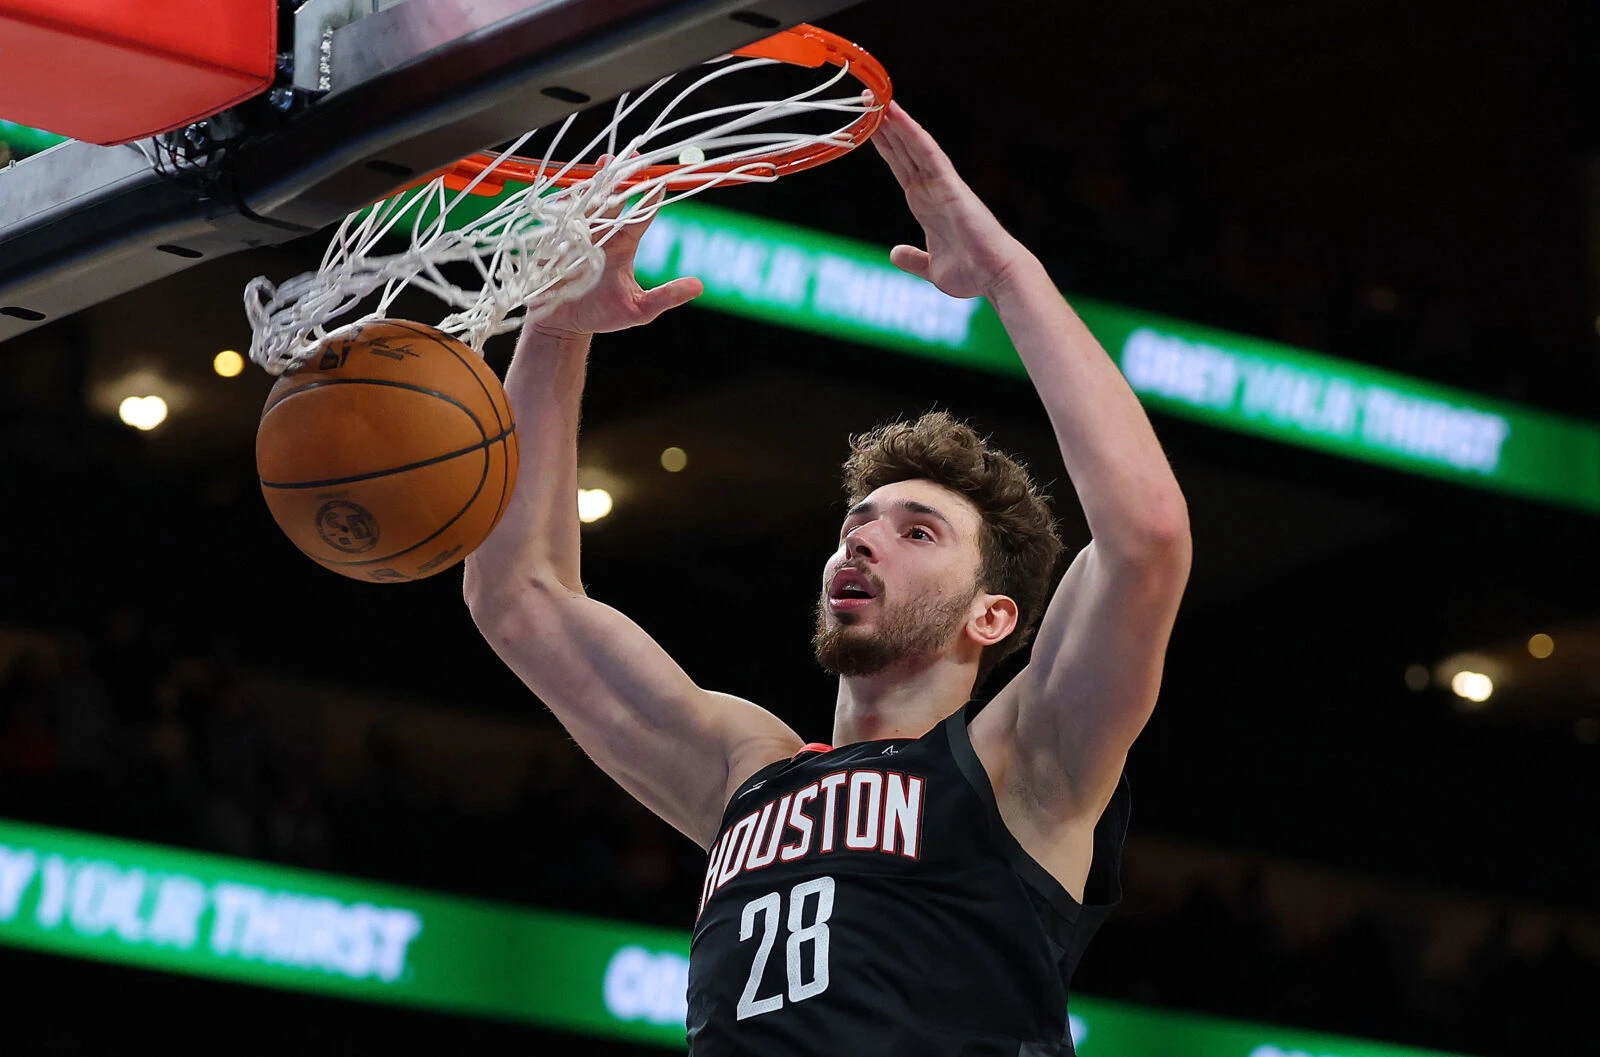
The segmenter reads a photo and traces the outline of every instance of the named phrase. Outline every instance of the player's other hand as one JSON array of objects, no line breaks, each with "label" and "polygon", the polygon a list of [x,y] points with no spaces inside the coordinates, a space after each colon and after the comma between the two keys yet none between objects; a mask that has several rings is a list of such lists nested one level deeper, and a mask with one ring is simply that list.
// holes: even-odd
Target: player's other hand
[{"label": "player's other hand", "polygon": [[582,335],[613,332],[650,323],[663,313],[691,301],[704,291],[703,283],[697,278],[679,278],[648,290],[641,288],[635,276],[635,257],[641,239],[652,221],[624,225],[603,245],[604,269],[596,285],[580,298],[562,303],[548,315],[531,324],[533,329],[551,336]]},{"label": "player's other hand", "polygon": [[898,268],[928,280],[948,295],[964,298],[989,295],[1019,263],[1031,254],[1003,228],[993,214],[956,172],[953,164],[929,133],[913,120],[898,103],[892,103],[872,141],[903,188],[912,213],[925,231],[926,250],[900,244],[891,250],[891,260]]}]

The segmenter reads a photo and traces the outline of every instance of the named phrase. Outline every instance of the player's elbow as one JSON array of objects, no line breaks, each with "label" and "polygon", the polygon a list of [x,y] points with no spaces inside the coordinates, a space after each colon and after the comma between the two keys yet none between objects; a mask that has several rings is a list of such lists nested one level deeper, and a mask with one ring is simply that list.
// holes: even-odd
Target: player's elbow
[{"label": "player's elbow", "polygon": [[463,583],[463,594],[468,610],[479,630],[492,645],[513,640],[524,635],[540,613],[551,609],[565,599],[581,594],[553,577],[514,576],[510,577],[494,576],[475,566],[469,561]]},{"label": "player's elbow", "polygon": [[1097,545],[1124,565],[1186,581],[1192,558],[1192,541],[1187,504],[1181,492],[1175,487],[1152,498],[1136,516],[1128,519],[1112,540],[1097,539]]},{"label": "player's elbow", "polygon": [[516,608],[517,596],[510,579],[486,569],[482,563],[469,556],[465,564],[463,579],[463,597],[469,611],[482,629],[486,620],[492,619],[497,613]]},{"label": "player's elbow", "polygon": [[1192,558],[1192,539],[1187,504],[1181,493],[1174,489],[1171,498],[1153,515],[1147,528],[1148,538],[1147,547],[1153,559],[1161,562],[1166,566],[1181,569],[1186,577]]},{"label": "player's elbow", "polygon": [[485,579],[480,564],[469,555],[464,564],[462,587],[464,601],[470,611],[474,610],[485,592]]},{"label": "player's elbow", "polygon": [[499,646],[516,634],[514,627],[519,609],[515,597],[502,590],[491,590],[480,577],[473,577],[470,567],[464,578],[463,591],[465,603],[475,625],[484,639],[498,650]]}]

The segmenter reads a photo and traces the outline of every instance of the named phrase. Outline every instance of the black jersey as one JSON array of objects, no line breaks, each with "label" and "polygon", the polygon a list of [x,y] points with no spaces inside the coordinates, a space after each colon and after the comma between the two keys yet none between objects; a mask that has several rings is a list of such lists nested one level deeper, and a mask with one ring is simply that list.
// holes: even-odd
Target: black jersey
[{"label": "black jersey", "polygon": [[920,739],[873,741],[832,749],[819,745],[758,771],[732,796],[710,854],[691,951],[688,987],[688,1037],[691,1057],[1057,1057],[1074,1054],[1067,1018],[1069,981],[1087,943],[1120,898],[1120,863],[1131,797],[1124,776],[1095,829],[1093,858],[1082,905],[1019,845],[1000,817],[990,782],[970,742],[965,708]]}]

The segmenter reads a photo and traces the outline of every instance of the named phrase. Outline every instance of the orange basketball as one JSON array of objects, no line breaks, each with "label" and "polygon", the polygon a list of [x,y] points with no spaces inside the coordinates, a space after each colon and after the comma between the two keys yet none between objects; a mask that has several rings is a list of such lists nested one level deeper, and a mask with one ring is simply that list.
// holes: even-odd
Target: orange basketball
[{"label": "orange basketball", "polygon": [[260,485],[273,518],[299,549],[326,568],[353,578],[381,583],[424,578],[458,563],[487,537],[506,508],[518,470],[518,449],[514,423],[501,383],[478,355],[464,344],[429,326],[404,321],[378,320],[336,332],[304,366],[280,378],[268,396],[258,428],[256,455]]}]

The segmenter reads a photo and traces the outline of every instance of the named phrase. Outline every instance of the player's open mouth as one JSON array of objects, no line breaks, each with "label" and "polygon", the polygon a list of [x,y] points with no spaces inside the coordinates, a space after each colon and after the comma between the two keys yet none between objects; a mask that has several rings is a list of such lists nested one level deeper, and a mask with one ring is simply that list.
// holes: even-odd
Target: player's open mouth
[{"label": "player's open mouth", "polygon": [[877,597],[878,591],[870,578],[860,571],[845,568],[836,574],[830,586],[828,594],[828,607],[833,612],[851,612],[864,608]]}]

